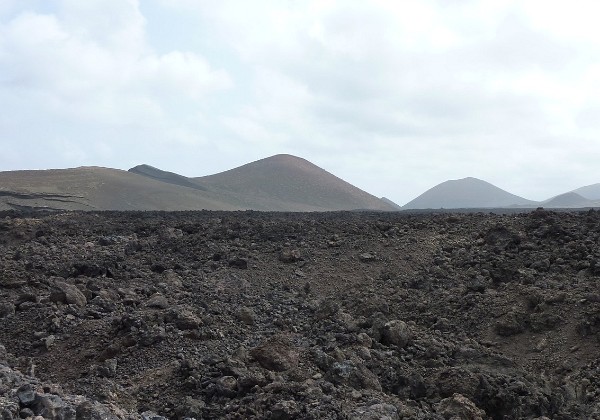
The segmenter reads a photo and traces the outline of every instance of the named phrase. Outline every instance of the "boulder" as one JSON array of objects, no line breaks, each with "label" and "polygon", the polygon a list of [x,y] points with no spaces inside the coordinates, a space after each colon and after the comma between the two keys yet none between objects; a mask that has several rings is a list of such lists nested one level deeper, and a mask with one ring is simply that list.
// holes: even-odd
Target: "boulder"
[{"label": "boulder", "polygon": [[294,249],[285,248],[280,251],[279,255],[279,259],[281,262],[288,263],[292,263],[302,260],[300,250]]},{"label": "boulder", "polygon": [[168,301],[166,297],[160,294],[155,294],[150,297],[146,303],[146,306],[152,308],[161,309],[165,309],[169,307],[169,305]]},{"label": "boulder", "polygon": [[253,325],[255,321],[255,315],[254,311],[250,308],[244,306],[239,309],[237,313],[237,318],[245,324],[248,325]]},{"label": "boulder", "polygon": [[393,320],[384,324],[384,325],[381,331],[381,339],[384,344],[393,345],[403,348],[407,346],[412,340],[413,334],[412,332],[406,323],[400,320]]},{"label": "boulder", "polygon": [[274,405],[271,409],[271,413],[270,420],[289,420],[297,418],[300,413],[300,408],[297,402],[293,400],[286,400],[284,401],[280,401]]},{"label": "boulder", "polygon": [[275,371],[284,371],[293,368],[298,364],[299,356],[293,345],[286,337],[279,336],[272,337],[262,344],[250,351],[250,355],[264,368]]},{"label": "boulder", "polygon": [[345,385],[357,389],[370,389],[378,391],[383,390],[377,376],[361,363],[359,363],[349,360],[345,360],[341,362],[334,362],[330,369],[327,373],[326,378],[331,382],[337,385]]},{"label": "boulder", "polygon": [[57,303],[73,304],[82,307],[87,304],[87,300],[85,296],[76,286],[67,283],[63,281],[56,281],[51,291],[50,296],[50,301]]},{"label": "boulder", "polygon": [[442,415],[444,419],[451,420],[484,420],[488,418],[484,410],[478,408],[470,399],[460,394],[456,393],[452,395],[454,396],[443,399],[438,403],[436,408],[438,414]]}]

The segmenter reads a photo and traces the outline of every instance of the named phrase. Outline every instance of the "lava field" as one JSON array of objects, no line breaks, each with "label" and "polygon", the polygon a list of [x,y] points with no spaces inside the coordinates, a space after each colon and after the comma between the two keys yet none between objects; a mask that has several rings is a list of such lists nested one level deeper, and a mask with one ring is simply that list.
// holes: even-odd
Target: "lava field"
[{"label": "lava field", "polygon": [[241,419],[600,419],[600,212],[552,212],[540,209],[529,213],[420,214],[343,212],[325,213],[202,212],[68,212],[48,214],[5,212],[0,215],[0,418],[5,419]]}]

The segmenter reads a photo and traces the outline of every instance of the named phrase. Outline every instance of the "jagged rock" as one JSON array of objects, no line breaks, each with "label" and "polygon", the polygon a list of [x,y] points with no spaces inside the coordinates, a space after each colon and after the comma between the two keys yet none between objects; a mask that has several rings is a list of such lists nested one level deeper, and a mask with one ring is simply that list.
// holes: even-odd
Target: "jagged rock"
[{"label": "jagged rock", "polygon": [[84,294],[75,286],[67,283],[63,281],[55,281],[54,286],[50,294],[50,300],[53,302],[60,303],[73,304],[82,307],[87,304],[87,300]]},{"label": "jagged rock", "polygon": [[27,280],[23,279],[14,277],[7,273],[4,273],[0,275],[0,287],[1,287],[9,289],[14,289],[19,288],[25,285]]},{"label": "jagged rock", "polygon": [[413,333],[405,322],[398,320],[394,320],[389,322],[384,325],[381,332],[382,338],[383,343],[397,346],[401,348],[405,347],[412,341]]},{"label": "jagged rock", "polygon": [[170,290],[176,290],[182,287],[182,282],[180,276],[172,270],[168,270],[163,273],[164,277],[164,281],[167,285]]},{"label": "jagged rock", "polygon": [[294,249],[285,248],[280,251],[279,256],[279,260],[285,263],[293,263],[298,261],[301,260],[301,254],[299,250],[295,249]]},{"label": "jagged rock", "polygon": [[359,257],[360,261],[365,262],[370,262],[375,261],[376,257],[372,254],[367,252],[368,253],[363,253],[359,255]]},{"label": "jagged rock", "polygon": [[164,327],[156,325],[154,325],[142,331],[142,332],[139,336],[139,340],[138,342],[140,346],[146,347],[150,346],[163,340],[167,337],[166,331]]},{"label": "jagged rock", "polygon": [[228,263],[230,267],[233,267],[239,269],[244,269],[244,270],[248,268],[248,263],[246,259],[236,257],[231,259],[230,259]]},{"label": "jagged rock", "polygon": [[6,396],[0,396],[0,417],[4,420],[8,420],[15,419],[19,418],[19,412],[20,414],[19,406],[19,402],[13,398]]},{"label": "jagged rock", "polygon": [[33,385],[28,383],[21,386],[17,391],[17,396],[19,400],[21,405],[25,407],[30,407],[34,402],[36,398],[36,394],[35,389]]},{"label": "jagged rock", "polygon": [[297,402],[292,400],[285,401],[281,401],[274,405],[271,409],[271,413],[270,420],[288,420],[296,418],[300,412]]},{"label": "jagged rock", "polygon": [[216,392],[218,395],[230,397],[235,396],[237,393],[238,384],[236,379],[232,376],[224,376],[217,379],[215,383],[216,385]]},{"label": "jagged rock", "polygon": [[117,369],[118,363],[117,359],[106,359],[101,366],[98,367],[98,371],[99,375],[109,378],[112,378],[116,376]]},{"label": "jagged rock", "polygon": [[159,238],[162,240],[175,240],[183,237],[183,233],[181,229],[174,228],[170,227],[165,227],[159,231]]},{"label": "jagged rock", "polygon": [[48,335],[48,336],[42,339],[43,343],[46,350],[50,350],[54,345],[56,342],[56,336],[52,335]]},{"label": "jagged rock", "polygon": [[237,314],[238,319],[247,325],[252,325],[254,324],[256,315],[252,309],[247,307],[244,307],[240,308]]},{"label": "jagged rock", "polygon": [[76,409],[65,403],[59,396],[50,394],[37,394],[33,405],[35,414],[49,420],[59,420],[72,419],[76,417]]},{"label": "jagged rock", "polygon": [[19,417],[23,419],[24,418],[32,418],[35,416],[35,412],[29,408],[24,408],[19,411]]},{"label": "jagged rock", "polygon": [[334,317],[340,310],[340,303],[332,299],[326,299],[318,303],[317,309],[316,313],[317,319],[321,320]]},{"label": "jagged rock", "polygon": [[247,393],[255,387],[261,387],[269,383],[269,379],[261,372],[257,370],[253,370],[249,369],[241,372],[237,379],[238,389],[243,393]]},{"label": "jagged rock", "polygon": [[105,406],[97,402],[85,401],[77,405],[76,412],[76,420],[82,419],[91,420],[119,420],[119,417],[110,412],[110,410]]},{"label": "jagged rock", "polygon": [[152,411],[146,411],[142,413],[141,414],[141,419],[144,420],[168,420],[167,418],[156,413]]},{"label": "jagged rock", "polygon": [[334,362],[326,376],[333,384],[344,385],[357,389],[371,389],[380,391],[382,388],[377,376],[362,364],[348,360],[340,362]]},{"label": "jagged rock", "polygon": [[478,408],[471,400],[460,394],[456,393],[451,397],[449,397],[440,401],[436,408],[438,413],[443,416],[444,419],[451,420],[485,420],[488,418],[484,410]]},{"label": "jagged rock", "polygon": [[166,320],[169,322],[173,322],[179,330],[194,330],[199,328],[203,323],[202,319],[198,316],[189,310],[185,309],[182,310],[178,309],[171,309],[166,316]]},{"label": "jagged rock", "polygon": [[38,297],[35,293],[31,292],[26,292],[19,294],[15,302],[15,306],[19,306],[26,302],[29,302],[36,303],[39,301]]},{"label": "jagged rock", "polygon": [[373,341],[369,335],[363,332],[359,332],[357,336],[357,340],[359,344],[365,347],[369,348],[373,345]]},{"label": "jagged rock", "polygon": [[399,415],[398,410],[394,405],[382,403],[378,403],[369,406],[359,407],[352,412],[349,417],[350,420],[395,420],[400,419]]},{"label": "jagged rock", "polygon": [[267,369],[275,371],[284,371],[292,368],[297,365],[299,358],[298,353],[292,344],[287,338],[280,336],[274,336],[259,346],[250,351],[251,356],[260,363],[260,365]]},{"label": "jagged rock", "polygon": [[154,294],[154,295],[150,297],[146,303],[146,306],[151,307],[149,308],[165,309],[169,307],[169,303],[167,298],[163,295],[159,294]]},{"label": "jagged rock", "polygon": [[517,313],[511,312],[500,319],[496,322],[495,329],[498,335],[506,337],[512,336],[521,333],[525,331],[526,327],[526,318],[524,314]]},{"label": "jagged rock", "polygon": [[561,316],[555,313],[547,312],[543,312],[539,313],[535,313],[531,314],[529,318],[530,322],[530,327],[532,331],[536,332],[540,332],[554,329],[558,324],[562,323],[563,320]]},{"label": "jagged rock", "polygon": [[183,417],[191,419],[201,419],[206,405],[204,401],[187,396],[184,401],[182,405],[178,410],[180,414],[180,417],[184,418]]}]

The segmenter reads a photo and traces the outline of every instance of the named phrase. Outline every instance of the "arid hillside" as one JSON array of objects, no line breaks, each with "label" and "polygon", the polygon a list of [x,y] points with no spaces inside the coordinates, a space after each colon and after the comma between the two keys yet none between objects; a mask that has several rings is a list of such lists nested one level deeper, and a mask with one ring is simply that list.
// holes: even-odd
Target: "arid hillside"
[{"label": "arid hillside", "polygon": [[387,211],[396,210],[394,206],[357,188],[303,159],[289,155],[278,155],[218,174],[200,178],[191,178],[145,165],[140,165],[125,171],[115,169],[94,167],[37,171],[16,171],[0,172],[0,210],[25,210],[30,209],[67,210],[240,210],[287,211],[383,210]]},{"label": "arid hillside", "polygon": [[159,181],[126,171],[108,168],[92,167],[36,171],[18,171],[0,172],[0,210],[18,209],[77,210],[190,210],[198,209],[219,210],[237,210],[241,208],[224,201],[218,195]]},{"label": "arid hillside", "polygon": [[304,211],[351,210],[396,210],[393,206],[337,177],[304,159],[289,155],[281,154],[251,163],[217,174],[195,179],[200,183],[217,189],[234,193],[243,198],[246,207],[259,210],[290,210],[299,208]]}]

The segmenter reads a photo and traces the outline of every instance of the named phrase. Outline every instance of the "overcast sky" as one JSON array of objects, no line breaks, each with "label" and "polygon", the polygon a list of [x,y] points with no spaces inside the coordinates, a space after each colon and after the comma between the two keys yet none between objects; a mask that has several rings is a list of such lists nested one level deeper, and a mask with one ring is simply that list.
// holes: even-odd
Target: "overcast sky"
[{"label": "overcast sky", "polygon": [[125,169],[143,162],[188,176],[207,175],[282,152],[301,156],[368,192],[403,204],[444,180],[473,176],[530,199],[543,199],[600,180],[600,1],[517,0],[295,1],[108,0],[0,0],[0,170],[39,169],[94,165]]}]

